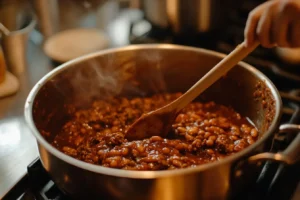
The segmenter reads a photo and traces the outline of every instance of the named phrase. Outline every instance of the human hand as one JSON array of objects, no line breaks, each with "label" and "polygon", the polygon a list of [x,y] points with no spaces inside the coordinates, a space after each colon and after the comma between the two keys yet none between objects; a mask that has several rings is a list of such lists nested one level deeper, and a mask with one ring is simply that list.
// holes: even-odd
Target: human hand
[{"label": "human hand", "polygon": [[270,48],[275,46],[284,47],[300,47],[300,0],[272,0],[264,3],[260,5],[253,10],[249,14],[244,32],[246,46],[252,45],[255,40],[257,40],[260,42],[263,47]]}]

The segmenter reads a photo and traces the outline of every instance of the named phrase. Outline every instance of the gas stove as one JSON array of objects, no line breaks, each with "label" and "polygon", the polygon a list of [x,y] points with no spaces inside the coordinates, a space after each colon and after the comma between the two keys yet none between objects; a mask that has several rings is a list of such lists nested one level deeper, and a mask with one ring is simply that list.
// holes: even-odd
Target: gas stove
[{"label": "gas stove", "polygon": [[65,200],[70,199],[62,193],[51,180],[49,176],[43,167],[41,162],[39,158],[36,158],[27,168],[27,173],[18,183],[2,200],[11,200],[15,199],[22,200]]},{"label": "gas stove", "polygon": [[[152,24],[144,18],[131,22],[129,30],[129,44],[158,43],[170,43],[204,48],[224,53],[226,54],[233,50],[237,45],[243,41],[243,29],[247,18],[248,12],[261,2],[252,0],[252,3],[247,3],[237,11],[229,14],[232,20],[232,25],[227,27],[225,31],[206,34],[202,34],[191,36],[174,36],[169,29],[163,29]],[[244,61],[254,66],[268,77],[273,82],[280,92],[283,102],[283,115],[281,120],[281,124],[288,123],[300,123],[300,65],[296,66],[285,63],[279,59],[274,50],[259,47],[250,55]],[[297,187],[300,182],[300,161],[291,166],[270,162],[265,162],[259,177],[256,182],[255,186],[247,191],[241,191],[241,197],[236,197],[236,199],[256,200],[259,199],[278,199],[283,200],[300,199],[300,191]],[[70,199],[62,193],[53,182],[43,167],[40,160],[37,158],[27,167],[27,173],[3,199],[4,200],[15,199],[34,200],[54,199],[59,200]],[[271,152],[277,152],[286,148],[290,142],[294,139],[295,135],[281,133],[274,136],[274,142],[272,146]]]}]

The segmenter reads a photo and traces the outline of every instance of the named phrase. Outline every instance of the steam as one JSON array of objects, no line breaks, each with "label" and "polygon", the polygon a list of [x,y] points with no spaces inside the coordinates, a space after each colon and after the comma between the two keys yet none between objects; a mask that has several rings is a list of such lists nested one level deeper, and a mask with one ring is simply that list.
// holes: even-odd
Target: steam
[{"label": "steam", "polygon": [[145,96],[149,91],[157,93],[166,91],[166,85],[164,81],[162,66],[162,55],[156,50],[147,50],[145,51],[141,52],[131,51],[124,53],[109,54],[99,58],[90,59],[89,61],[85,61],[84,63],[69,69],[63,76],[63,80],[68,79],[67,84],[64,84],[64,81],[56,81],[55,86],[58,91],[73,103],[80,105],[91,102],[96,99],[105,99],[124,94],[128,96]]},{"label": "steam", "polygon": [[112,96],[119,94],[122,88],[121,80],[122,72],[119,70],[114,68],[113,62],[109,59],[108,63],[104,66],[99,65],[99,64],[96,60],[92,60],[86,63],[86,68],[81,70],[75,71],[73,78],[71,81],[72,86],[76,89],[77,96],[81,99],[83,98],[88,99],[99,96],[99,95],[104,98]]},{"label": "steam", "polygon": [[[121,67],[117,67],[117,63],[114,63],[113,58],[108,57],[106,62],[102,63],[95,60],[91,60],[86,63],[85,66],[81,66],[81,70],[75,70],[75,73],[73,75],[74,78],[70,81],[73,88],[75,88],[75,97],[77,101],[82,102],[89,102],[92,100],[100,98],[105,99],[115,96],[119,95],[123,89],[124,85],[124,82],[130,78],[128,74],[126,74],[126,68]],[[124,66],[127,67],[134,67],[133,65],[129,66]]]},{"label": "steam", "polygon": [[143,78],[147,80],[147,81],[151,90],[156,93],[165,92],[167,91],[167,89],[163,74],[164,74],[163,67],[163,57],[161,52],[158,51],[160,50],[149,50],[141,53],[141,57],[146,60],[146,63],[150,63],[150,66],[144,69],[146,72],[146,77]]}]

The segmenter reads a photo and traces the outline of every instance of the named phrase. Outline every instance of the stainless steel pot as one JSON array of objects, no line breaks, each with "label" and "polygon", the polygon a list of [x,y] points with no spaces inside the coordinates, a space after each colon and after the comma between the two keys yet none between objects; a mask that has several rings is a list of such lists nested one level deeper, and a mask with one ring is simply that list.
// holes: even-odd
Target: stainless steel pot
[{"label": "stainless steel pot", "polygon": [[221,0],[141,0],[141,5],[147,19],[156,25],[164,28],[171,27],[172,31],[176,34],[206,33],[216,30],[220,30],[227,25],[228,16],[232,9],[237,8],[239,1],[231,0],[227,1]]},{"label": "stainless steel pot", "polygon": [[[60,189],[75,198],[80,199],[99,199],[102,195],[109,199],[170,199],[174,200],[191,199],[227,199],[236,195],[244,190],[251,187],[257,177],[260,166],[258,161],[271,160],[292,164],[297,158],[300,152],[300,134],[284,152],[275,154],[266,152],[270,149],[272,136],[277,131],[281,114],[281,99],[276,89],[269,79],[253,67],[242,62],[202,94],[199,98],[203,100],[212,100],[225,105],[230,105],[243,115],[249,117],[260,131],[260,137],[258,141],[242,151],[222,160],[192,168],[175,170],[153,171],[130,171],[103,167],[83,162],[68,156],[59,151],[49,144],[68,116],[64,104],[71,103],[78,107],[87,106],[92,99],[104,98],[108,95],[142,95],[164,91],[185,91],[221,59],[223,55],[212,51],[196,48],[166,44],[154,45],[139,45],[107,50],[84,56],[66,63],[55,69],[40,80],[31,91],[25,104],[25,114],[26,120],[37,140],[39,152],[43,165]],[[280,125],[280,131],[299,131],[299,125]]]}]

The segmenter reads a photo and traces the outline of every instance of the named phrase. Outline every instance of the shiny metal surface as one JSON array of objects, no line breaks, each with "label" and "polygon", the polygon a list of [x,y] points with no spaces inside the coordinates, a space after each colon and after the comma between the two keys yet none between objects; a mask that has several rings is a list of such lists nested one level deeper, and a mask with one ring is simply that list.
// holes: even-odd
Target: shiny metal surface
[{"label": "shiny metal surface", "polygon": [[0,199],[7,193],[14,184],[24,176],[27,170],[27,165],[33,161],[38,156],[38,152],[35,138],[34,138],[24,120],[23,113],[25,100],[31,88],[41,77],[52,69],[50,62],[44,55],[38,46],[29,41],[28,52],[28,71],[19,76],[20,83],[21,87],[17,94],[13,96],[1,99],[0,100]]},{"label": "shiny metal surface", "polygon": [[0,3],[0,12],[5,11],[0,16],[0,21],[4,26],[4,27],[8,28],[9,33],[1,35],[1,43],[5,57],[5,62],[6,60],[7,67],[13,74],[17,75],[21,74],[25,71],[27,66],[26,53],[28,41],[28,38],[31,32],[34,28],[36,24],[36,18],[34,14],[32,9],[30,9],[30,1],[25,1],[14,0],[9,2],[4,3]]},{"label": "shiny metal surface", "polygon": [[293,164],[297,162],[300,158],[300,125],[292,124],[284,124],[279,127],[279,132],[285,133],[286,132],[297,134],[296,138],[292,141],[290,145],[282,152],[276,153],[267,153],[267,152],[255,155],[250,157],[249,160],[252,162],[263,160],[271,160],[285,163],[286,164]]},{"label": "shiny metal surface", "polygon": [[154,24],[164,28],[171,27],[174,33],[180,34],[201,33],[205,33],[210,32],[215,30],[219,30],[226,25],[228,18],[228,13],[230,10],[238,7],[238,1],[206,0],[188,0],[190,1],[182,0],[141,0],[141,6],[145,13],[146,18]]},{"label": "shiny metal surface", "polygon": [[[214,198],[225,199],[248,187],[258,174],[247,164],[245,169],[237,166],[242,157],[252,155],[258,152],[262,152],[268,148],[267,142],[278,127],[281,110],[281,100],[278,92],[270,81],[261,73],[254,68],[242,62],[227,74],[226,78],[221,79],[203,93],[203,97],[208,100],[214,100],[218,103],[232,106],[243,115],[247,116],[254,122],[261,133],[259,141],[242,151],[219,161],[191,168],[177,170],[147,171],[140,172],[107,168],[83,162],[66,155],[51,146],[47,141],[51,141],[66,117],[65,103],[71,103],[81,107],[90,101],[89,97],[98,98],[103,97],[108,91],[112,92],[116,91],[102,79],[95,74],[105,72],[107,76],[115,75],[116,86],[121,86],[117,91],[127,94],[136,95],[161,91],[185,91],[219,61],[223,55],[214,52],[196,48],[172,45],[137,45],[116,49],[108,50],[88,55],[64,64],[43,77],[31,92],[27,100],[25,110],[26,120],[38,141],[39,145],[39,152],[44,166],[61,189],[73,197],[90,199],[104,195],[119,199],[180,199],[209,199]],[[276,102],[265,110],[261,104],[261,100],[255,102],[252,95],[256,90],[255,86],[257,82],[263,80],[272,93],[266,95],[266,102]],[[274,112],[274,117],[270,124],[265,116],[270,110]],[[98,72],[80,80],[80,75],[95,70]],[[50,133],[45,139],[39,132],[37,127]],[[157,74],[161,74],[164,79],[157,79]],[[134,86],[131,81],[138,82],[138,86]],[[235,170],[243,171],[236,176]],[[235,93],[241,90],[245,91],[242,93]]]},{"label": "shiny metal surface", "polygon": [[18,31],[13,31],[8,35],[3,36],[2,41],[2,45],[5,57],[5,60],[7,64],[7,68],[13,73],[16,75],[20,75],[26,71],[27,65],[26,53],[28,41],[28,38],[36,23],[34,14],[32,15],[28,25],[24,29],[16,30]]}]

